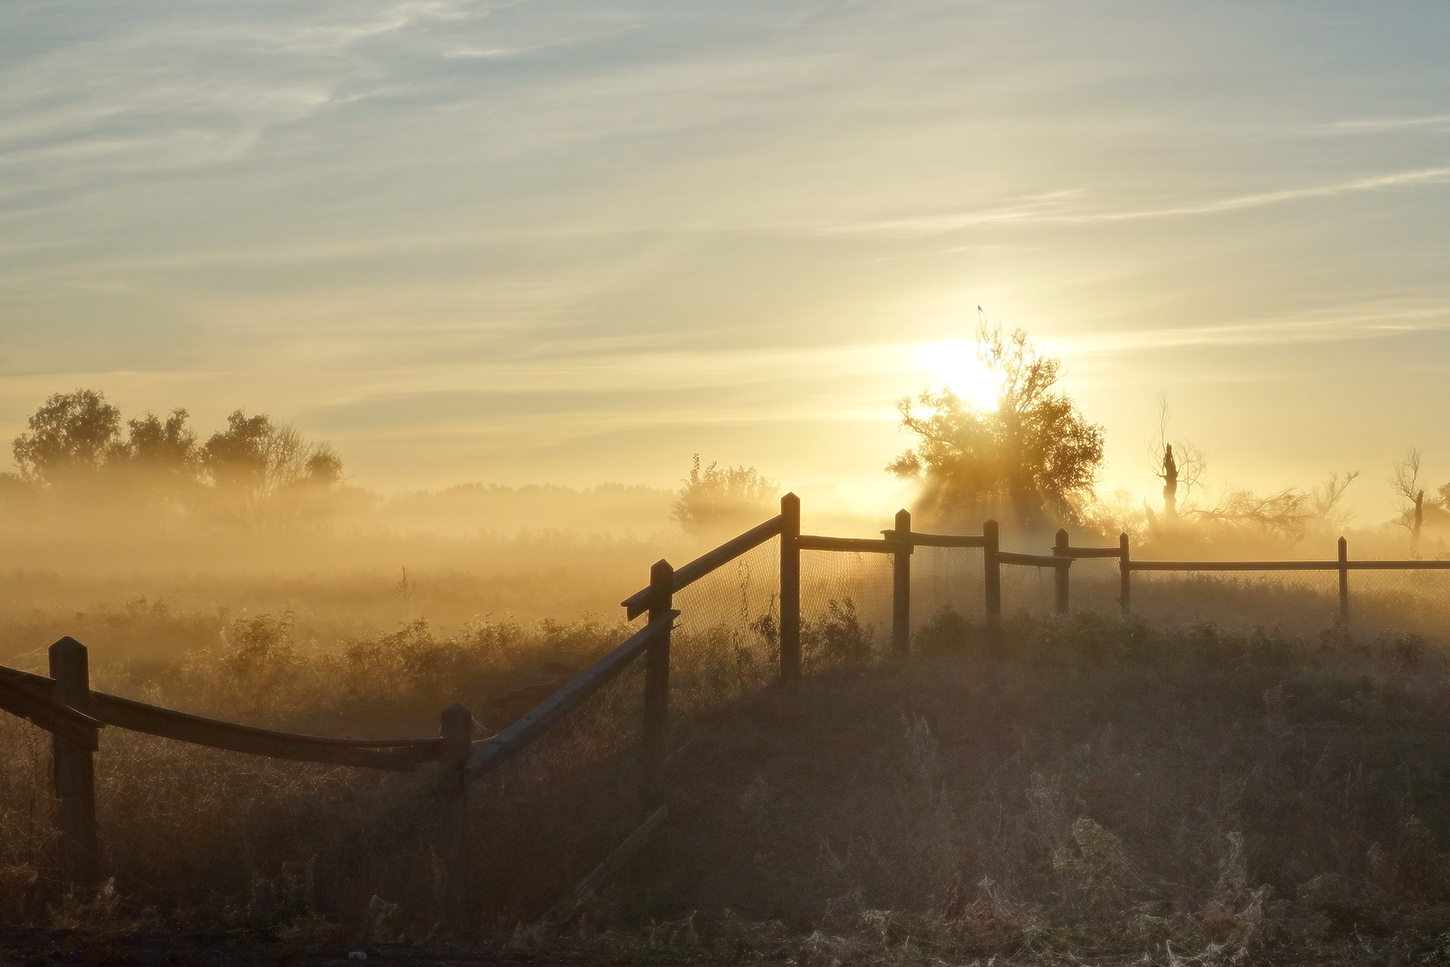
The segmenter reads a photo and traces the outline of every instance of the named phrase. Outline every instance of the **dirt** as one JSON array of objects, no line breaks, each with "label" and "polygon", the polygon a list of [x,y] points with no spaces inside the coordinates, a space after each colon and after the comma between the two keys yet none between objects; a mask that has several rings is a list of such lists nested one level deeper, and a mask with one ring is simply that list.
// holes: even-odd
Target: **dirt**
[{"label": "dirt", "polygon": [[[459,947],[375,944],[358,947],[307,946],[250,935],[176,935],[157,932],[136,933],[123,936],[32,928],[0,927],[0,965],[7,967],[100,967],[107,965],[146,967],[371,967],[375,965],[412,965],[416,967],[607,967],[626,962],[622,958],[562,951],[542,953],[468,949]],[[641,964],[642,958],[631,956],[629,964]]]}]

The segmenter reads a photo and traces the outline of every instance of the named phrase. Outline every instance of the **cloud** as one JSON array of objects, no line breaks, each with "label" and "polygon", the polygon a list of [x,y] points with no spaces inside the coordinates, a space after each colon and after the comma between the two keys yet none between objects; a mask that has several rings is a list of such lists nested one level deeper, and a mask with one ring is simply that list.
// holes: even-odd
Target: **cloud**
[{"label": "cloud", "polygon": [[1450,182],[1450,165],[1402,171],[1363,177],[1321,185],[1282,189],[1177,205],[1117,211],[1092,211],[1074,210],[1073,201],[1087,195],[1082,189],[1068,189],[1027,197],[1005,206],[967,212],[868,222],[833,230],[832,234],[902,237],[945,234],[987,224],[1052,225],[1087,225],[1227,213],[1320,198]]},{"label": "cloud", "polygon": [[1334,310],[1317,313],[1302,313],[1282,318],[1257,320],[1220,325],[1179,327],[1145,330],[1099,332],[1053,339],[1053,349],[1070,356],[1079,356],[1216,347],[1268,346],[1380,339],[1415,332],[1450,330],[1450,302],[1419,305],[1367,305],[1353,311]]},{"label": "cloud", "polygon": [[1450,126],[1450,113],[1430,114],[1432,115],[1352,119],[1333,122],[1315,127],[1316,133],[1335,135],[1351,135],[1383,133]]}]

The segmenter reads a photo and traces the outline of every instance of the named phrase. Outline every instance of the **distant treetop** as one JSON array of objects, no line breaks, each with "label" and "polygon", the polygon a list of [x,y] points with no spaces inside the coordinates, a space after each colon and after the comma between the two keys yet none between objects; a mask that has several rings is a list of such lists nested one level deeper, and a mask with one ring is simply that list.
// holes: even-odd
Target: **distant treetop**
[{"label": "distant treetop", "polygon": [[691,473],[685,478],[677,500],[673,504],[671,517],[688,535],[703,536],[740,530],[772,516],[779,489],[777,483],[763,476],[752,466],[719,467],[715,461],[702,469],[699,454],[694,454]]}]

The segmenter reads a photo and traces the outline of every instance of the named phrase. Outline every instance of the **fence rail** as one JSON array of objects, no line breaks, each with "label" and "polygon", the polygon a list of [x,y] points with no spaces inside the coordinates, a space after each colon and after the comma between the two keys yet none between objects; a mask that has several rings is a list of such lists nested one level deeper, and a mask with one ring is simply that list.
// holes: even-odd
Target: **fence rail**
[{"label": "fence rail", "polygon": [[487,773],[520,753],[548,731],[572,710],[624,671],[653,645],[669,632],[680,612],[669,609],[562,687],[514,723],[473,750],[465,765],[470,781],[478,781]]},{"label": "fence rail", "polygon": [[[641,658],[645,661],[639,828],[590,877],[596,879],[619,864],[664,818],[663,770],[669,725],[672,630],[681,612],[674,605],[674,595],[774,538],[780,538],[777,639],[779,683],[788,688],[801,679],[801,551],[891,555],[891,646],[898,655],[909,651],[911,636],[911,561],[915,547],[980,551],[984,613],[990,630],[1000,626],[1002,615],[1002,570],[1013,567],[1052,571],[1056,613],[1069,612],[1073,562],[1086,559],[1118,560],[1120,609],[1129,611],[1135,572],[1339,572],[1339,625],[1349,628],[1349,571],[1450,570],[1450,561],[1349,560],[1346,539],[1340,538],[1336,560],[1262,561],[1159,561],[1134,559],[1127,534],[1113,547],[1074,545],[1062,529],[1047,554],[1002,550],[997,521],[985,520],[980,534],[937,534],[912,531],[910,513],[902,509],[880,539],[801,534],[799,498],[789,493],[781,499],[781,512],[676,569],[661,560],[651,567],[649,585],[621,601],[629,620],[648,614],[647,623],[499,734],[475,742],[472,714],[460,703],[442,711],[438,736],[397,739],[328,738],[276,731],[203,717],[90,690],[87,649],[73,638],[62,638],[50,647],[50,677],[0,666],[0,708],[52,733],[56,791],[59,795],[59,847],[62,869],[78,884],[95,883],[98,861],[93,767],[100,729],[114,727],[206,747],[283,759],[385,770],[411,771],[426,763],[439,764],[439,790],[446,803],[440,832],[453,877],[465,882],[468,875],[467,793],[502,765],[523,753],[589,698]],[[589,878],[574,891],[593,887]]]},{"label": "fence rail", "polygon": [[[784,515],[779,515],[761,523],[710,551],[673,572],[672,592],[680,591],[722,566],[780,534],[784,520]],[[620,603],[626,610],[628,619],[632,620],[648,610],[652,588],[647,585]]]}]

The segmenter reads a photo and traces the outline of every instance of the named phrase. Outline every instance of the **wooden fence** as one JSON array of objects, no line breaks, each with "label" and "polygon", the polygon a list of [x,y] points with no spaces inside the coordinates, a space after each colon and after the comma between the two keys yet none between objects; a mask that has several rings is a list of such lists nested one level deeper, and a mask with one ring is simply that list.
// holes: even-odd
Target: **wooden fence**
[{"label": "wooden fence", "polygon": [[1134,559],[1126,533],[1115,547],[1076,546],[1063,529],[1047,555],[1001,550],[998,524],[988,519],[977,536],[913,532],[910,513],[902,509],[881,538],[849,538],[801,534],[799,498],[787,493],[776,515],[676,570],[663,559],[651,567],[649,584],[621,602],[629,619],[648,616],[642,627],[502,732],[478,742],[473,737],[473,716],[461,703],[442,711],[438,736],[389,740],[328,738],[268,730],[188,714],[91,690],[86,646],[66,636],[49,648],[49,678],[0,666],[0,708],[52,733],[55,790],[59,798],[59,859],[65,875],[76,885],[93,885],[99,876],[94,767],[100,729],[114,727],[208,747],[282,759],[407,772],[426,762],[439,765],[444,854],[458,877],[466,877],[470,852],[465,804],[469,790],[487,782],[491,772],[523,752],[637,660],[645,658],[639,828],[564,900],[556,913],[566,916],[581,897],[621,865],[665,816],[663,778],[669,728],[671,635],[677,616],[673,595],[770,540],[779,538],[779,681],[786,688],[801,680],[801,551],[890,554],[892,558],[892,650],[899,655],[908,652],[911,633],[911,556],[915,547],[955,548],[981,551],[985,616],[990,627],[1002,619],[1002,570],[1013,566],[1054,571],[1055,612],[1066,615],[1070,604],[1072,563],[1083,558],[1116,558],[1119,568],[1119,606],[1130,609],[1133,572],[1147,571],[1338,571],[1341,625],[1349,623],[1348,572],[1356,570],[1450,570],[1450,561],[1350,561],[1345,540],[1339,539],[1337,559],[1320,561],[1147,561]]}]

